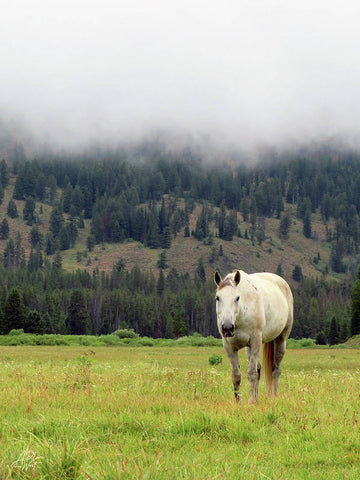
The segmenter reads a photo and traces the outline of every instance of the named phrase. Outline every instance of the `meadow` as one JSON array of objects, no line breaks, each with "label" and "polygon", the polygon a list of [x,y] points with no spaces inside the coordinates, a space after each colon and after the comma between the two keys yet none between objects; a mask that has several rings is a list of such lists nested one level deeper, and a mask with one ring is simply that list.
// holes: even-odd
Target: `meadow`
[{"label": "meadow", "polygon": [[[263,379],[260,386],[258,406],[247,406],[249,392],[244,351],[240,356],[242,375],[242,404],[234,404],[230,368],[221,347],[164,347],[2,346],[0,350],[0,479],[7,479],[224,479],[357,479],[360,475],[360,351],[353,349],[289,349],[284,359],[279,398],[266,398]],[[222,355],[222,364],[211,365],[208,358]]]}]

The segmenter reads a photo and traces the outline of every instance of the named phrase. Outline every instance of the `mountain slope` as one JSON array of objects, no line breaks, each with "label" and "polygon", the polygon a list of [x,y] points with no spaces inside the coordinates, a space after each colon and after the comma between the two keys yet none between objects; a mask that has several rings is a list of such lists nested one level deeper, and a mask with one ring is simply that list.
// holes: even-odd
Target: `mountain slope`
[{"label": "mountain slope", "polygon": [[[199,241],[192,236],[184,238],[184,229],[172,240],[171,247],[166,250],[166,261],[169,269],[174,268],[180,273],[188,273],[193,276],[197,268],[199,259],[202,258],[208,279],[217,267],[224,273],[235,268],[239,268],[251,273],[257,271],[275,271],[281,265],[284,277],[290,280],[295,265],[301,265],[304,276],[315,276],[324,273],[330,257],[330,246],[326,241],[326,227],[317,214],[312,216],[313,239],[305,238],[302,232],[302,223],[293,213],[288,239],[282,241],[279,236],[279,220],[274,218],[265,218],[265,240],[261,243],[244,238],[245,231],[250,231],[251,225],[243,221],[239,213],[239,227],[242,237],[234,236],[232,241],[226,241],[216,237],[217,230],[213,221],[211,225],[213,236],[211,245],[206,245],[203,241]],[[155,273],[161,249],[149,249],[139,242],[129,241],[122,243],[105,243],[96,245],[90,253],[86,245],[86,240],[90,233],[90,220],[85,220],[85,229],[79,229],[78,238],[73,248],[61,252],[63,268],[70,272],[78,268],[91,271],[97,267],[101,270],[110,271],[121,256],[128,270],[136,264],[145,269],[152,269]],[[6,218],[10,227],[9,237],[15,238],[20,233],[27,258],[28,260],[31,247],[29,239],[31,228],[23,219],[24,200],[15,200],[19,216],[14,219],[7,216],[6,212],[9,201],[12,197],[16,176],[12,175],[4,193],[4,198],[0,208],[0,219]],[[48,203],[36,202],[36,212],[40,222],[37,226],[44,236],[49,228],[49,222],[52,206]],[[190,230],[194,230],[202,207],[198,204],[190,216]],[[3,238],[0,242],[0,253],[4,252],[6,242]],[[222,257],[218,254],[220,247],[224,250]],[[342,278],[343,275],[331,273],[336,278]],[[313,259],[320,256],[320,261],[315,263]],[[56,194],[60,198],[61,190]]]}]

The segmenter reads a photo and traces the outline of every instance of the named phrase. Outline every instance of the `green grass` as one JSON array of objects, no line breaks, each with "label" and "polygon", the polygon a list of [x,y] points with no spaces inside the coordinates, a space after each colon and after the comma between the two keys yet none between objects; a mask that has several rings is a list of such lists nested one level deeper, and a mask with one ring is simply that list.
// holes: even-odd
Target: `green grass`
[{"label": "green grass", "polygon": [[38,346],[7,346],[0,349],[0,422],[1,436],[0,479],[37,479],[243,479],[281,478],[286,479],[357,479],[360,473],[359,396],[359,367],[360,353],[356,350],[289,350],[284,359],[279,398],[267,398],[261,381],[258,406],[247,406],[249,390],[245,372],[247,362],[243,351],[240,356],[243,375],[242,393],[244,401],[240,406],[233,401],[230,367],[226,359],[220,365],[208,365],[210,355],[224,355],[220,347],[129,348]]},{"label": "green grass", "polygon": [[199,347],[222,346],[221,339],[212,336],[204,337],[195,332],[192,336],[186,336],[175,339],[140,337],[132,330],[119,330],[113,334],[96,336],[94,335],[70,335],[48,334],[41,335],[24,333],[22,329],[18,330],[13,330],[7,335],[0,335],[0,346],[33,346],[37,345],[50,346],[82,346],[87,347],[112,346],[147,347],[151,346],[162,347],[189,347],[187,346]]}]

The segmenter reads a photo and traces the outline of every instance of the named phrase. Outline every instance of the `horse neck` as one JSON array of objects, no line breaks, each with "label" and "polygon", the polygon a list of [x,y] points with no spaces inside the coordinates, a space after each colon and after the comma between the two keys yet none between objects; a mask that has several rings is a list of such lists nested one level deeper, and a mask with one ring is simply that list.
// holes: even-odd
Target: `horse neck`
[{"label": "horse neck", "polygon": [[243,272],[241,272],[241,280],[237,288],[239,289],[240,295],[244,297],[244,295],[246,296],[248,295],[253,296],[253,292],[258,292],[258,289],[252,280],[252,278],[247,273]]}]

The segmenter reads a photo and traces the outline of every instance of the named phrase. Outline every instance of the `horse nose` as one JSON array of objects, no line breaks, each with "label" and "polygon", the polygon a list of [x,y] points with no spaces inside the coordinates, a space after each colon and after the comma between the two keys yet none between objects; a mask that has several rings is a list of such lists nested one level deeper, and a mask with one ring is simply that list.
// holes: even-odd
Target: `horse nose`
[{"label": "horse nose", "polygon": [[222,327],[222,333],[224,337],[230,337],[234,336],[234,332],[235,328],[233,324],[223,324]]}]

